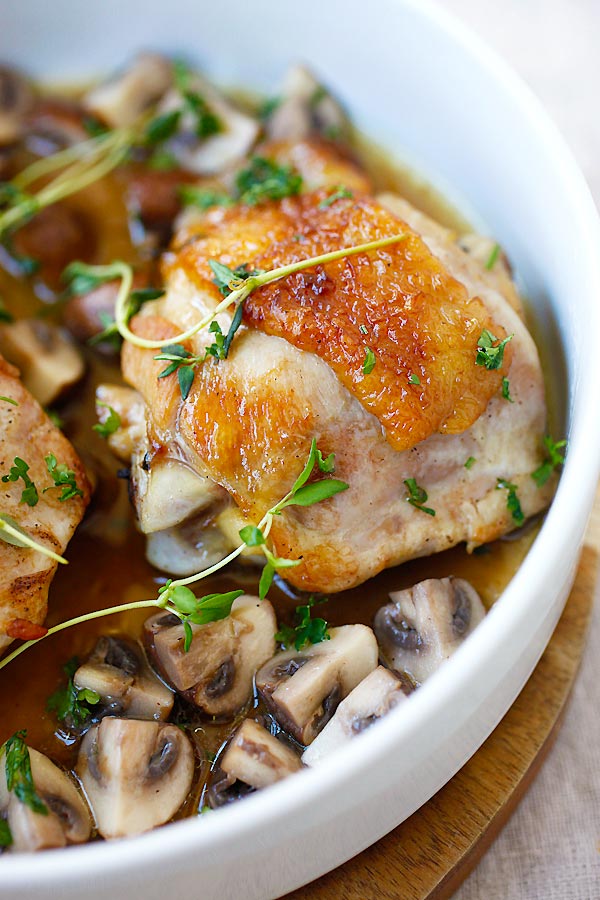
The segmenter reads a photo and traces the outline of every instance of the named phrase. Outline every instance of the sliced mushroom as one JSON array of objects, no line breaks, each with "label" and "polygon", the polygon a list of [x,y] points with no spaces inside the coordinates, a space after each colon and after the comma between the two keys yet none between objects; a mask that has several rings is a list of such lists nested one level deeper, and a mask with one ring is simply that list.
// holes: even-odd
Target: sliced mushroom
[{"label": "sliced mushroom", "polygon": [[207,795],[210,805],[215,808],[237,799],[253,790],[262,789],[300,770],[302,765],[297,753],[254,720],[246,719],[230,740],[210,783]]},{"label": "sliced mushroom", "polygon": [[281,94],[281,99],[269,117],[266,126],[268,136],[274,140],[301,141],[316,132],[330,139],[337,140],[347,137],[349,128],[348,118],[342,107],[305,66],[293,66],[287,73]]},{"label": "sliced mushroom", "polygon": [[101,714],[122,715],[131,718],[167,721],[173,706],[173,693],[152,671],[139,647],[129,641],[111,636],[103,636],[98,641],[87,662],[80,666],[74,674],[74,684],[79,689],[87,688],[100,694],[102,709],[94,708]]},{"label": "sliced mushroom", "polygon": [[103,119],[109,126],[114,128],[132,125],[145,110],[160,99],[172,83],[172,67],[169,61],[162,56],[150,53],[142,53],[137,56],[125,71],[108,81],[99,85],[86,94],[82,104],[89,110]]},{"label": "sliced mushroom", "polygon": [[77,349],[67,335],[56,326],[38,319],[22,319],[12,323],[0,325],[0,353],[20,369],[24,383],[41,405],[46,406],[50,404],[81,379],[84,373],[84,363]]},{"label": "sliced mushroom", "polygon": [[275,614],[270,603],[245,594],[235,601],[227,618],[204,625],[192,625],[193,637],[189,651],[185,652],[183,626],[175,623],[163,613],[151,617],[144,625],[151,656],[170,683],[207,715],[222,718],[230,718],[249,701],[252,695],[254,673],[275,651],[274,635],[277,629]]},{"label": "sliced mushroom", "polygon": [[139,219],[146,228],[157,233],[163,244],[171,237],[173,223],[182,206],[180,191],[181,186],[187,183],[197,183],[197,175],[179,167],[167,170],[159,170],[140,165],[131,165],[121,169],[120,178],[126,185],[126,202],[131,214]]},{"label": "sliced mushroom", "polygon": [[[105,329],[107,322],[114,320],[115,305],[120,285],[119,281],[111,281],[100,285],[86,294],[72,296],[65,305],[63,315],[63,322],[65,326],[78,341],[84,343],[93,338]],[[96,344],[96,348],[102,353],[115,354],[119,352],[119,345],[112,342],[107,341]],[[134,283],[134,289],[142,286]]]},{"label": "sliced mushroom", "polygon": [[417,683],[421,683],[435,671],[458,647],[463,641],[484,618],[485,609],[475,589],[466,580],[451,577],[425,580],[408,589],[390,594],[391,602],[377,611],[374,621],[374,628],[380,647],[382,659],[391,667],[399,672],[405,672]]},{"label": "sliced mushroom", "polygon": [[330,639],[301,651],[290,650],[278,654],[256,673],[256,685],[259,692],[281,726],[303,744],[310,744],[334,714],[339,704],[377,665],[377,644],[372,629],[358,623],[331,629]]},{"label": "sliced mushroom", "polygon": [[0,145],[10,144],[17,140],[21,134],[24,119],[33,102],[33,93],[29,81],[19,72],[7,66],[0,66]]},{"label": "sliced mushroom", "polygon": [[[219,132],[199,140],[195,135],[196,121],[191,113],[185,111],[181,118],[181,134],[175,137],[169,144],[184,169],[202,175],[215,175],[229,168],[248,154],[258,138],[260,127],[256,120],[239,110],[212,85],[196,73],[190,78],[189,91],[201,97],[219,122]],[[181,94],[174,90],[166,95],[160,106],[161,113],[170,112],[181,107]]]},{"label": "sliced mushroom", "polygon": [[106,718],[88,731],[82,742],[77,763],[77,772],[91,806],[99,832],[104,838],[114,838],[142,833],[166,822],[174,815],[185,800],[191,788],[194,769],[194,756],[191,744],[181,729],[174,725],[120,718]]},{"label": "sliced mushroom", "polygon": [[302,762],[309,766],[317,765],[332,752],[368,728],[406,698],[401,682],[398,677],[383,666],[379,666],[360,682],[340,704],[333,717],[302,755]]},{"label": "sliced mushroom", "polygon": [[83,843],[89,839],[91,831],[91,821],[88,809],[79,791],[69,776],[39,751],[29,748],[33,784],[36,792],[47,808],[47,814],[35,812],[25,803],[18,799],[14,792],[8,791],[4,764],[0,768],[0,817],[6,817],[13,841],[11,850],[17,852],[28,852],[65,846],[69,844]]}]

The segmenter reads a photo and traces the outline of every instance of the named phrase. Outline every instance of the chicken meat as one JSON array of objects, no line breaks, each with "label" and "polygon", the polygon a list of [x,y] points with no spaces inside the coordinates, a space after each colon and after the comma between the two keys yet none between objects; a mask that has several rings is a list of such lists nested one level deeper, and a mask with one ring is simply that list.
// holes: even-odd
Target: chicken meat
[{"label": "chicken meat", "polygon": [[[177,333],[191,326],[222,301],[208,260],[263,270],[402,232],[403,240],[390,246],[302,271],[255,290],[244,302],[243,322],[224,361],[209,357],[197,368],[188,398],[183,400],[175,375],[158,378],[166,363],[154,360],[156,352],[126,342],[121,361],[137,423],[132,460],[133,492],[142,530],[149,534],[149,559],[174,574],[187,573],[218,558],[239,543],[239,528],[256,521],[289,490],[303,467],[313,436],[324,454],[335,453],[335,476],[347,482],[350,489],[310,508],[290,508],[275,519],[269,538],[276,555],[303,560],[283,573],[292,584],[305,591],[334,592],[359,584],[387,567],[464,542],[470,549],[512,530],[518,524],[507,503],[509,489],[517,493],[525,518],[547,506],[554,487],[552,478],[540,488],[530,476],[543,460],[542,438],[546,425],[544,385],[537,350],[524,322],[520,302],[502,258],[490,272],[472,246],[392,194],[375,197],[367,176],[340,150],[320,139],[265,145],[261,153],[294,166],[304,179],[301,195],[251,206],[237,205],[184,214],[171,250],[162,258],[166,295],[146,305],[130,325],[137,335],[169,344]],[[509,339],[499,368],[476,364],[482,333]],[[185,344],[190,353],[200,356],[215,337],[206,327]],[[411,484],[426,492],[427,504],[411,502]],[[216,318],[225,334],[231,322],[231,310]],[[182,552],[182,540],[196,552]],[[146,427],[138,428],[142,408]],[[364,365],[370,350],[373,366]]]}]

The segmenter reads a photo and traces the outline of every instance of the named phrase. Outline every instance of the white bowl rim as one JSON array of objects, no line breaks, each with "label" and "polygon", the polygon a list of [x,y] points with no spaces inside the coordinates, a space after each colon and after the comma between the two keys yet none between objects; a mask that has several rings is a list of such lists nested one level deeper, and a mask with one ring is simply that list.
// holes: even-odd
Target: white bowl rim
[{"label": "white bowl rim", "polygon": [[[49,890],[67,875],[70,882],[87,881],[110,860],[111,873],[137,868],[145,859],[192,859],[201,841],[204,850],[248,833],[285,812],[292,815],[295,806],[318,800],[324,787],[353,778],[369,759],[369,765],[444,706],[453,695],[468,687],[482,656],[492,652],[501,635],[511,634],[518,627],[523,614],[518,602],[534,572],[536,581],[550,590],[551,584],[547,561],[555,559],[566,539],[581,543],[600,470],[600,419],[585,414],[597,407],[597,390],[600,383],[600,354],[596,353],[589,365],[589,376],[585,384],[579,384],[572,411],[568,455],[555,498],[540,532],[520,568],[478,630],[478,642],[468,642],[444,665],[443,678],[434,675],[404,704],[316,769],[306,770],[228,808],[210,812],[210,827],[205,827],[202,816],[181,820],[143,835],[110,843],[98,842],[36,855],[35,866],[24,865],[23,855],[5,856],[0,864],[3,888],[46,886]],[[513,104],[527,114],[531,127],[543,137],[554,167],[572,192],[573,226],[582,241],[581,259],[588,265],[589,295],[600,298],[600,222],[590,191],[567,144],[533,92],[510,66],[474,32],[433,0],[399,0],[434,27],[442,28],[461,49],[500,83]],[[600,302],[590,308],[590,334],[600,334]],[[581,486],[590,487],[587,495]],[[362,752],[356,753],[357,741]]]}]

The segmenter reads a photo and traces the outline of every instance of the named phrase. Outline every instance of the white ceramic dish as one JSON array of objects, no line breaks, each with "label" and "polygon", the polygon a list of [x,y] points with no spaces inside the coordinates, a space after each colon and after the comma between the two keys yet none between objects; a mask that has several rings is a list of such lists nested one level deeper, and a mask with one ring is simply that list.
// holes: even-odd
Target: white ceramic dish
[{"label": "white ceramic dish", "polygon": [[346,99],[359,126],[433,178],[469,211],[473,208],[504,245],[527,285],[554,371],[561,373],[560,355],[567,360],[563,410],[570,442],[569,455],[554,504],[525,563],[471,641],[406,704],[316,771],[307,771],[235,806],[158,830],[138,839],[51,852],[28,859],[8,856],[0,861],[0,896],[14,900],[127,898],[131,900],[163,900],[165,895],[248,900],[278,896],[336,866],[385,834],[434,794],[469,758],[506,712],[541,655],[564,605],[594,494],[600,460],[600,418],[597,414],[600,368],[596,337],[600,331],[600,232],[592,199],[563,141],[527,88],[481,43],[438,8],[417,0],[304,1],[300,6],[268,0],[225,0],[208,5],[177,0],[108,0],[95,4],[58,0],[46,6],[36,0],[19,0],[19,4],[3,4],[0,56],[38,74],[60,79],[108,71],[141,46],[188,54],[219,80],[271,90],[290,61],[306,60]]}]

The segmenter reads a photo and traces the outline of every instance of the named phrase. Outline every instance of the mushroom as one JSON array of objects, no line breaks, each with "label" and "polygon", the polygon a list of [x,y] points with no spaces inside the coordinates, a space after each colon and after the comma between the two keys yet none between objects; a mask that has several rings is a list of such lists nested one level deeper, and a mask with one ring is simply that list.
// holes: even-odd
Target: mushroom
[{"label": "mushroom", "polygon": [[289,650],[278,654],[256,673],[256,683],[258,691],[281,726],[303,744],[310,744],[334,714],[339,704],[377,665],[377,644],[372,630],[365,625],[357,624],[330,629],[330,640],[310,646],[302,651]]},{"label": "mushroom", "polygon": [[186,798],[191,788],[194,770],[194,755],[191,743],[182,730],[175,725],[121,718],[105,718],[86,733],[80,748],[76,769],[93,812],[99,832],[104,838],[114,838],[142,833],[166,822],[175,814]]},{"label": "mushroom", "polygon": [[193,636],[189,652],[184,651],[184,630],[182,624],[175,624],[172,617],[160,613],[147,620],[144,627],[151,656],[170,683],[207,715],[220,718],[232,718],[252,697],[254,673],[275,651],[276,618],[272,605],[253,596],[245,595],[235,599],[228,618],[202,625],[192,625]]},{"label": "mushroom", "polygon": [[131,214],[139,219],[146,228],[157,233],[162,243],[167,243],[172,233],[173,222],[182,207],[180,188],[185,184],[196,183],[198,179],[195,174],[180,168],[161,170],[142,165],[131,165],[121,170],[120,179],[126,183],[126,198],[127,206]]},{"label": "mushroom", "polygon": [[86,109],[98,116],[112,128],[131,126],[145,110],[160,99],[172,83],[173,72],[170,62],[161,55],[149,53],[143,53],[138,55],[124,72],[94,88],[85,95],[82,102]]},{"label": "mushroom", "polygon": [[[175,154],[181,166],[189,171],[202,175],[215,175],[226,170],[247,156],[259,136],[260,128],[259,124],[255,119],[240,111],[211,84],[196,73],[189,79],[188,93],[199,96],[218,120],[219,130],[215,133],[199,140],[196,135],[196,119],[190,111],[185,111],[181,118],[181,133],[173,138],[167,145]],[[165,97],[159,108],[160,113],[167,113],[181,108],[181,93],[173,89]]]},{"label": "mushroom", "polygon": [[37,155],[44,156],[52,154],[59,150],[79,143],[89,139],[90,135],[84,124],[85,114],[80,105],[74,101],[59,97],[40,97],[34,104],[27,114],[24,124],[24,129],[27,140],[27,147]]},{"label": "mushroom", "polygon": [[374,628],[380,647],[382,659],[392,668],[400,672],[406,672],[417,684],[421,683],[435,671],[458,647],[463,641],[484,618],[485,609],[475,589],[465,580],[453,577],[439,579],[429,579],[415,585],[411,588],[390,594],[391,602],[378,610],[374,620]]},{"label": "mushroom", "polygon": [[20,369],[24,384],[42,406],[46,406],[50,404],[81,379],[84,373],[84,363],[72,340],[57,326],[38,319],[23,319],[10,323],[0,325],[0,353]]},{"label": "mushroom", "polygon": [[89,811],[78,789],[68,775],[41,753],[29,747],[29,754],[33,784],[36,792],[46,807],[47,814],[35,812],[12,791],[8,790],[5,767],[0,765],[0,817],[6,817],[12,838],[11,850],[17,852],[30,852],[85,842],[90,838],[91,824]]},{"label": "mushroom", "polygon": [[173,695],[170,689],[153,673],[140,648],[126,640],[111,636],[103,636],[98,641],[89,659],[76,670],[73,680],[76,688],[93,690],[100,696],[102,707],[100,714],[116,714],[138,719],[167,720],[173,707]]},{"label": "mushroom", "polygon": [[[121,282],[115,280],[103,283],[87,293],[73,295],[65,305],[63,315],[63,322],[65,326],[78,341],[84,343],[89,341],[104,330],[107,322],[114,320],[115,305]],[[110,354],[115,354],[119,352],[119,345],[109,341],[104,341],[96,343],[96,349],[103,353]],[[134,290],[139,287],[134,280]]]},{"label": "mushroom", "polygon": [[0,66],[0,145],[6,145],[14,142],[21,136],[24,119],[33,102],[33,93],[29,81],[19,72],[7,66]]},{"label": "mushroom", "polygon": [[364,731],[393,708],[406,699],[400,679],[394,674],[382,666],[378,666],[352,690],[350,694],[342,701],[333,717],[302,755],[302,762],[308,766],[316,766],[333,751]]},{"label": "mushroom", "polygon": [[215,770],[207,794],[208,803],[215,808],[237,799],[254,790],[266,787],[302,769],[302,763],[296,753],[254,720],[246,719],[232,737],[225,751],[221,757],[219,767]]},{"label": "mushroom", "polygon": [[294,66],[288,70],[281,94],[281,99],[268,118],[266,128],[269,139],[278,140],[301,141],[315,132],[333,140],[342,139],[347,136],[349,125],[347,116],[341,106],[304,66]]}]

